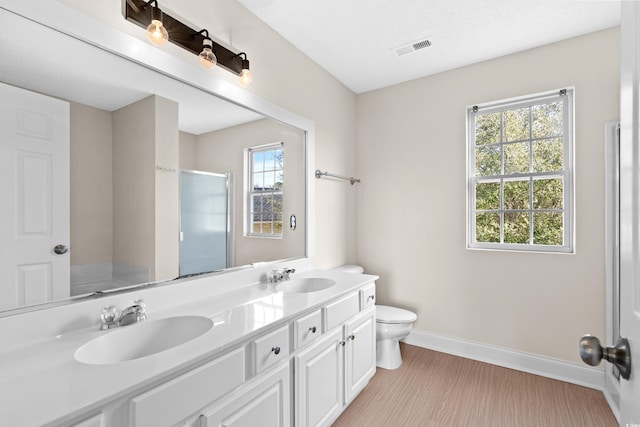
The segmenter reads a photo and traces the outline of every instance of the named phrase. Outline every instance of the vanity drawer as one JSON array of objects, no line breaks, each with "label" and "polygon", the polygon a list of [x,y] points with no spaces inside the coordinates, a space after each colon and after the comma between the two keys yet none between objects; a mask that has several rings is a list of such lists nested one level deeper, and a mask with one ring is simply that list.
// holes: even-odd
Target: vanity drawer
[{"label": "vanity drawer", "polygon": [[252,341],[250,346],[253,357],[253,370],[254,374],[258,374],[268,367],[282,360],[287,359],[290,347],[289,338],[289,327],[287,325]]},{"label": "vanity drawer", "polygon": [[375,305],[375,283],[372,283],[360,289],[359,294],[360,292],[360,310],[364,310],[369,307]]},{"label": "vanity drawer", "polygon": [[323,308],[326,327],[326,332],[343,323],[348,319],[358,313],[360,305],[359,296],[359,292],[354,292],[328,305]]},{"label": "vanity drawer", "polygon": [[321,310],[317,310],[299,319],[296,319],[293,324],[294,332],[295,348],[297,349],[314,340],[322,334],[322,317]]},{"label": "vanity drawer", "polygon": [[240,348],[149,391],[134,398],[130,401],[130,411],[131,425],[138,427],[155,427],[163,425],[174,425],[227,393],[244,382],[245,378],[244,371],[245,366],[244,349]]}]

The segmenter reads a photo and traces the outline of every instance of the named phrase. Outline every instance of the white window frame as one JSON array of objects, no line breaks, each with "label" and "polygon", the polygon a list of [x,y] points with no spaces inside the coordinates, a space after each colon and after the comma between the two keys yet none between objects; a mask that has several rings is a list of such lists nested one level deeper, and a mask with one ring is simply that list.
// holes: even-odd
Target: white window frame
[{"label": "white window frame", "polygon": [[[253,164],[253,158],[252,154],[258,152],[272,151],[280,149],[284,151],[284,142],[279,142],[251,147],[245,149],[245,166],[246,174],[245,207],[245,236],[249,237],[282,239],[284,232],[284,208],[282,214],[282,232],[278,233],[258,233],[253,231],[253,196],[260,194],[280,195],[284,205],[284,181],[282,190],[276,191],[254,191],[253,186],[253,177],[254,173]],[[282,170],[284,175],[284,166]]]},{"label": "white window frame", "polygon": [[[558,253],[575,253],[574,180],[574,88],[567,88],[523,97],[467,107],[467,249],[503,250]],[[501,174],[492,176],[475,176],[475,137],[475,117],[477,113],[485,114],[513,110],[529,106],[552,102],[560,100],[564,102],[563,131],[563,170],[556,172],[536,172],[504,174],[504,145],[508,145],[501,138],[501,142],[496,144],[501,146]],[[531,244],[520,244],[502,243],[504,238],[504,217],[505,211],[512,212],[516,211],[504,209],[503,200],[503,185],[500,186],[500,207],[496,212],[500,214],[500,242],[493,243],[475,241],[476,233],[476,213],[475,186],[477,182],[499,182],[511,179],[522,179],[527,177],[531,180],[540,177],[545,178],[562,177],[564,185],[563,190],[563,245],[549,245],[533,244],[533,221],[530,220]],[[534,211],[532,190],[530,185],[529,209],[521,210],[532,215]],[[529,144],[534,141],[530,132]],[[530,144],[530,156],[534,155]],[[501,126],[501,132],[504,132],[504,126]]]}]

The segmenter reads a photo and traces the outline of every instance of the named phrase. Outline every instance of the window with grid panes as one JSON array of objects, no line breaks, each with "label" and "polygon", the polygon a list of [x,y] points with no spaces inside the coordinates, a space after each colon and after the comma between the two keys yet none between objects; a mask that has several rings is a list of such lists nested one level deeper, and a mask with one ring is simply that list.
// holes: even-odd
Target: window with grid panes
[{"label": "window with grid panes", "polygon": [[284,148],[282,143],[278,143],[247,149],[248,163],[248,174],[249,188],[248,192],[247,235],[258,237],[282,237],[283,227],[283,198],[284,176]]},{"label": "window with grid panes", "polygon": [[560,252],[573,252],[573,89],[564,89],[560,91],[520,99],[470,107],[467,112],[468,124],[468,248]]}]

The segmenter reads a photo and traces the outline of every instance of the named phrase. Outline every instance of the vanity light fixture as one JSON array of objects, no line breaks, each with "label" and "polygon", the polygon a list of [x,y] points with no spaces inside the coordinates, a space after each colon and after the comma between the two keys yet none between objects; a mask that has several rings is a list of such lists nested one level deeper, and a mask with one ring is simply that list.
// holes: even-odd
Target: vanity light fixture
[{"label": "vanity light fixture", "polygon": [[[158,46],[164,45],[169,39],[168,32],[164,26],[162,17],[163,13],[159,8],[157,4],[157,0],[151,0],[144,4],[145,9],[150,6],[151,16],[151,23],[147,27],[147,35],[150,41],[154,44]],[[152,5],[153,2],[155,6]]]},{"label": "vanity light fixture", "polygon": [[211,38],[210,38],[206,29],[204,29],[199,33],[205,35],[202,44],[202,50],[199,55],[201,65],[206,68],[210,68],[217,64],[217,58],[213,50],[213,42]]},{"label": "vanity light fixture", "polygon": [[[208,68],[217,65],[240,77],[240,84],[245,87],[251,84],[252,78],[249,69],[249,61],[245,52],[237,53],[211,39],[209,32],[205,29],[199,31],[192,28],[160,10],[156,0],[122,0],[124,4],[123,12],[125,19],[143,28],[147,28],[149,38],[154,44],[163,44],[167,40],[198,56],[202,65]],[[166,38],[161,38],[156,43],[156,37],[150,36],[156,31],[165,32]]]}]

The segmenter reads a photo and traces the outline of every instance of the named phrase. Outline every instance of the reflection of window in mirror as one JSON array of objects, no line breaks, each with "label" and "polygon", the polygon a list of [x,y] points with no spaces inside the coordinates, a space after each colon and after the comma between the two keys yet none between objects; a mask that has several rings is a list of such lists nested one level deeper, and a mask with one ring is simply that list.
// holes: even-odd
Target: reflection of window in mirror
[{"label": "reflection of window in mirror", "polygon": [[264,145],[250,148],[246,151],[247,155],[248,175],[248,208],[246,213],[247,223],[247,235],[257,237],[282,238],[283,228],[283,197],[284,175],[284,148],[282,142],[274,144]]}]

